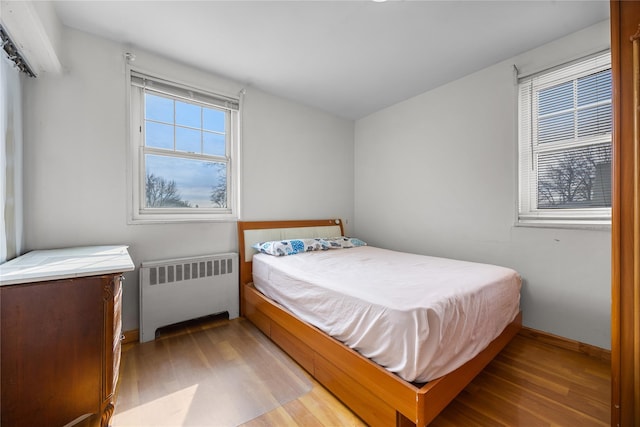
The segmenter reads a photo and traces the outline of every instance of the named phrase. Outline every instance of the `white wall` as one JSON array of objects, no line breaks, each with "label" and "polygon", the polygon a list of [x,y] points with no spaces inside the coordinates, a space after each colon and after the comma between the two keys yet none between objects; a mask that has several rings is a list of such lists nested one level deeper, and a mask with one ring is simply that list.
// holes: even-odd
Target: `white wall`
[{"label": "white wall", "polygon": [[[143,261],[237,250],[236,222],[205,222],[181,224],[127,225],[127,138],[124,52],[133,50],[112,42],[70,29],[63,29],[60,55],[64,70],[61,76],[46,75],[24,82],[25,134],[24,165],[25,240],[26,250],[83,245],[112,244],[128,244],[135,265]],[[244,219],[303,219],[325,217],[339,217],[349,221],[353,216],[353,157],[354,123],[247,87],[243,126],[242,212]],[[134,50],[137,56],[135,65],[208,89],[236,94],[242,85],[144,52]],[[126,274],[123,308],[123,329],[130,330],[138,328],[138,271]]]},{"label": "white wall", "polygon": [[524,72],[535,71],[609,46],[609,23],[604,22],[580,32],[485,69],[356,121],[355,140],[355,205],[354,234],[376,245],[405,251],[499,264],[517,269],[524,279],[521,301],[525,325],[530,327],[604,348],[610,348],[610,231],[514,227],[517,202],[517,92],[513,71],[514,63]]},{"label": "white wall", "polygon": [[247,220],[302,218],[327,218],[340,217],[348,223],[353,219],[353,157],[354,125],[353,121],[337,118],[297,104],[257,91],[250,91],[245,99],[245,126],[243,130],[243,161],[244,179],[242,184],[243,218]]}]

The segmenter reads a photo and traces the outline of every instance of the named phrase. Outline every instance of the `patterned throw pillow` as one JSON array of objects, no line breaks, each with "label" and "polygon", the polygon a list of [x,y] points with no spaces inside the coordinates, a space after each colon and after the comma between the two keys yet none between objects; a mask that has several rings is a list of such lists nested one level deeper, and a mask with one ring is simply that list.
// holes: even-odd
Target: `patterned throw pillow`
[{"label": "patterned throw pillow", "polygon": [[353,248],[353,247],[366,246],[367,244],[363,241],[359,239],[345,236],[339,236],[341,237],[327,238],[323,239],[328,245],[330,249]]},{"label": "patterned throw pillow", "polygon": [[262,253],[277,256],[283,256],[312,251],[325,250],[329,249],[328,243],[321,239],[318,238],[314,239],[291,239],[275,241],[270,241],[257,243],[251,246]]}]

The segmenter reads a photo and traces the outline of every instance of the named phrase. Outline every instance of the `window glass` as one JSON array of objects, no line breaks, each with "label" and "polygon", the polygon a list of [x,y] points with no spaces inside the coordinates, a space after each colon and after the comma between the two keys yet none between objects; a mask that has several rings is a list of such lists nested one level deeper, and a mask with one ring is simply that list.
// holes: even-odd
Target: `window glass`
[{"label": "window glass", "polygon": [[605,101],[609,101],[611,97],[612,81],[611,70],[606,70],[577,79],[577,95],[578,93],[577,104],[579,107],[594,103]]},{"label": "window glass", "polygon": [[611,207],[610,193],[611,149],[610,144],[600,144],[574,149],[552,152],[540,153],[538,160],[538,208],[551,209]]},{"label": "window glass", "polygon": [[220,163],[158,155],[146,154],[145,159],[146,174],[145,187],[145,208],[187,208],[226,207],[226,166]]},{"label": "window glass", "polygon": [[225,148],[226,142],[225,135],[223,134],[208,132],[203,132],[203,153],[206,154],[216,156],[224,156],[225,154],[226,146]]},{"label": "window glass", "polygon": [[610,103],[606,105],[599,105],[578,111],[578,122],[577,126],[578,132],[578,137],[611,133],[612,129],[612,106]]},{"label": "window glass", "polygon": [[573,86],[572,82],[566,82],[566,83],[554,86],[540,91],[538,97],[539,97],[538,104],[538,114],[542,116],[549,114],[558,112],[569,109],[573,107]]},{"label": "window glass", "polygon": [[[226,172],[226,164],[204,159],[183,158],[171,153],[178,152],[207,156],[226,156],[226,134],[205,131],[202,127],[202,117],[207,117],[209,126],[224,130],[226,119],[224,111],[204,107],[198,104],[175,100],[162,96],[146,94],[145,101],[151,103],[146,105],[145,122],[145,146],[167,150],[167,153],[145,153],[145,208],[179,208],[226,207]],[[169,124],[152,121],[150,117],[160,118],[169,121],[169,111],[175,108],[175,124],[172,117]]]},{"label": "window glass", "polygon": [[145,112],[145,119],[168,123],[174,123],[174,104],[173,100],[163,97],[150,94],[145,94],[145,103],[146,107]]},{"label": "window glass", "polygon": [[193,129],[178,127],[177,126],[175,130],[176,134],[176,151],[183,151],[189,153],[201,153],[201,138],[202,134],[200,131]]},{"label": "window glass", "polygon": [[176,114],[176,118],[175,123],[179,125],[191,127],[199,129],[201,128],[202,118],[202,107],[197,105],[179,101],[176,101],[175,104]]},{"label": "window glass", "polygon": [[145,145],[149,147],[168,149],[172,150],[174,147],[174,126],[148,121],[145,124]]},{"label": "window glass", "polygon": [[223,111],[205,108],[203,110],[203,122],[204,120],[203,128],[210,131],[215,131],[223,133],[225,132],[226,123],[226,119],[225,115]]},{"label": "window glass", "polygon": [[555,114],[544,117],[539,117],[538,122],[538,142],[541,143],[553,142],[573,138],[574,132],[574,112],[567,112],[565,113]]}]

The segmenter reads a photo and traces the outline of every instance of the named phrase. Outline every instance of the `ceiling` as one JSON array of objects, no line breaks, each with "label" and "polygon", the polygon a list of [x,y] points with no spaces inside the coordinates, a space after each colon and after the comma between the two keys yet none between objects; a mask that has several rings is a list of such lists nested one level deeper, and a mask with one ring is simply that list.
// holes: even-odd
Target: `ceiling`
[{"label": "ceiling", "polygon": [[64,25],[149,51],[267,92],[350,119],[357,119],[416,95],[608,18],[609,1],[546,0],[524,1],[390,1],[382,3],[371,1],[237,1],[56,1],[54,6],[60,20]]}]

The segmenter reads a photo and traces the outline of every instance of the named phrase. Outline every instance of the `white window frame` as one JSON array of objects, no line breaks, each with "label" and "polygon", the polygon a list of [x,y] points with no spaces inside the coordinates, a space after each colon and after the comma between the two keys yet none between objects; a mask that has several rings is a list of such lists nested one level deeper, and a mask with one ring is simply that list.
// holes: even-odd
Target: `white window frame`
[{"label": "white window frame", "polygon": [[[129,223],[187,222],[196,221],[236,221],[239,215],[240,151],[240,98],[208,91],[155,75],[127,66],[127,83],[129,119],[129,180],[128,187]],[[154,91],[168,97],[208,107],[225,110],[227,123],[226,156],[220,157],[200,155],[193,153],[171,153],[145,146],[144,105],[145,84],[154,85]],[[166,155],[189,159],[227,162],[227,208],[145,208],[145,190],[146,172],[144,163],[145,153]],[[144,84],[139,84],[142,79]]]},{"label": "white window frame", "polygon": [[591,146],[612,141],[612,133],[578,138],[572,141],[537,144],[537,117],[531,113],[536,110],[534,92],[611,68],[610,52],[607,51],[548,70],[528,76],[518,78],[518,133],[519,173],[518,190],[519,196],[517,225],[573,227],[608,227],[611,223],[611,207],[569,209],[569,208],[552,209],[537,208],[537,154],[542,153]]}]

